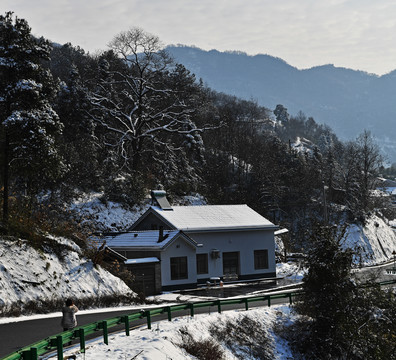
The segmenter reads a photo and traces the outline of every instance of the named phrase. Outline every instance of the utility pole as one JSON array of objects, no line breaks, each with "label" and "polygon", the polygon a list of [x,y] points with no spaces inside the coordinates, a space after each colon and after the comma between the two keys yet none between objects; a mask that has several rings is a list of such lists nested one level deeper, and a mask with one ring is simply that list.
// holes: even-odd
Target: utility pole
[{"label": "utility pole", "polygon": [[326,190],[329,188],[327,187],[329,186],[323,185],[323,209],[324,221],[326,225],[328,222],[328,214],[327,209],[326,194]]},{"label": "utility pole", "polygon": [[393,271],[395,271],[396,273],[396,252],[395,249],[392,253],[392,254],[394,258],[394,264]]},{"label": "utility pole", "polygon": [[9,209],[8,210],[9,180],[9,136],[7,132],[7,130],[5,130],[4,152],[4,156],[3,177],[3,187],[4,185],[3,192],[3,224],[7,230],[8,225]]}]

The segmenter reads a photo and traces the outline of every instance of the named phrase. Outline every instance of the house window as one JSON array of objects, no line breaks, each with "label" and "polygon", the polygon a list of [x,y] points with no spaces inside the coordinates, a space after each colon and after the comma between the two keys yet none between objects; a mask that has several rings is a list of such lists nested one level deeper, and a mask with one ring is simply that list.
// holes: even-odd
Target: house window
[{"label": "house window", "polygon": [[208,254],[197,254],[196,257],[197,270],[197,274],[207,274],[208,272]]},{"label": "house window", "polygon": [[171,276],[171,280],[175,280],[186,279],[188,278],[187,261],[187,257],[172,257],[171,259],[170,257]]},{"label": "house window", "polygon": [[259,269],[268,269],[268,250],[254,250],[254,266],[256,270]]}]

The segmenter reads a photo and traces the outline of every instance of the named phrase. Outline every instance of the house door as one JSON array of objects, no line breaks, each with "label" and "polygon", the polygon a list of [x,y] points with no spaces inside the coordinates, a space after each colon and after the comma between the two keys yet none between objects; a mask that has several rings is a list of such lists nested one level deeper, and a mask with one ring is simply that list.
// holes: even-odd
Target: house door
[{"label": "house door", "polygon": [[154,264],[144,264],[144,265],[129,267],[130,270],[134,276],[135,280],[135,290],[142,293],[146,296],[156,294],[156,275],[155,268]]},{"label": "house door", "polygon": [[236,278],[239,274],[239,252],[223,252],[222,256],[223,258],[223,275],[227,276],[232,275],[236,276]]}]

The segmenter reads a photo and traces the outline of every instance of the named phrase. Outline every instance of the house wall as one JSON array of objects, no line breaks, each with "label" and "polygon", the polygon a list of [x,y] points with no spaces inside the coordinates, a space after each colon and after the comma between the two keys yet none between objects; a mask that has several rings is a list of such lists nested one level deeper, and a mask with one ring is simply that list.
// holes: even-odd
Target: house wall
[{"label": "house wall", "polygon": [[[205,232],[193,232],[183,231],[198,243],[204,245],[195,249],[191,247],[183,241],[180,244],[180,248],[175,248],[175,243],[161,255],[161,269],[163,290],[168,290],[186,287],[185,285],[193,285],[204,282],[212,277],[223,277],[223,252],[239,252],[239,280],[252,279],[262,277],[276,277],[275,249],[274,230],[245,230],[241,231]],[[181,249],[186,249],[186,256],[188,256],[188,270],[189,278],[184,281],[182,280],[174,281],[170,280],[170,257],[175,256],[183,256]],[[158,217],[151,213],[146,216],[138,225],[133,228],[133,231],[149,230],[163,226],[165,230],[172,229]],[[268,269],[262,269],[256,270],[254,267],[254,250],[268,250]],[[196,274],[196,254],[208,253],[208,274]],[[212,259],[211,254],[211,249],[218,249],[220,252],[220,259]]]},{"label": "house wall", "polygon": [[[161,255],[161,263],[162,285],[163,290],[172,290],[184,288],[191,286],[191,287],[195,287],[197,283],[196,266],[196,249],[185,241],[179,238],[175,240],[172,244],[163,251]],[[172,280],[171,277],[171,257],[182,257],[187,256],[188,279]]]},{"label": "house wall", "polygon": [[[253,231],[240,231],[218,232],[199,232],[201,233],[186,232],[190,237],[203,246],[196,249],[196,253],[208,253],[208,274],[203,274],[197,275],[198,281],[212,277],[223,277],[223,252],[239,252],[239,279],[246,279],[260,277],[276,277],[275,246],[273,230],[255,230]],[[262,269],[256,270],[254,267],[254,250],[268,250],[268,269]],[[220,253],[220,258],[214,260],[211,256],[212,249],[218,249]]]}]

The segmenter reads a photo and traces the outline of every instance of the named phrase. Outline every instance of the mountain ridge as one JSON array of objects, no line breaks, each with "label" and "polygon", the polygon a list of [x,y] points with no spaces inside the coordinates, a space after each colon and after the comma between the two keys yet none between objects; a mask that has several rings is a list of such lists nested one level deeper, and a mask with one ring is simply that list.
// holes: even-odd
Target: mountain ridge
[{"label": "mountain ridge", "polygon": [[251,55],[239,51],[227,52],[221,52],[217,50],[207,51],[194,47],[180,46],[167,46],[167,50],[177,62],[182,64],[212,89],[249,100],[255,100],[260,105],[274,110],[277,104],[281,104],[286,107],[291,115],[295,115],[300,111],[314,118],[317,122],[329,125],[342,140],[354,139],[365,130],[369,130],[382,146],[382,150],[388,155],[389,160],[396,161],[396,141],[391,140],[396,137],[396,130],[390,126],[390,121],[396,118],[396,103],[392,94],[396,94],[396,70],[380,76],[360,70],[337,67],[332,64],[319,65],[308,69],[298,69],[280,58],[265,54]]}]

